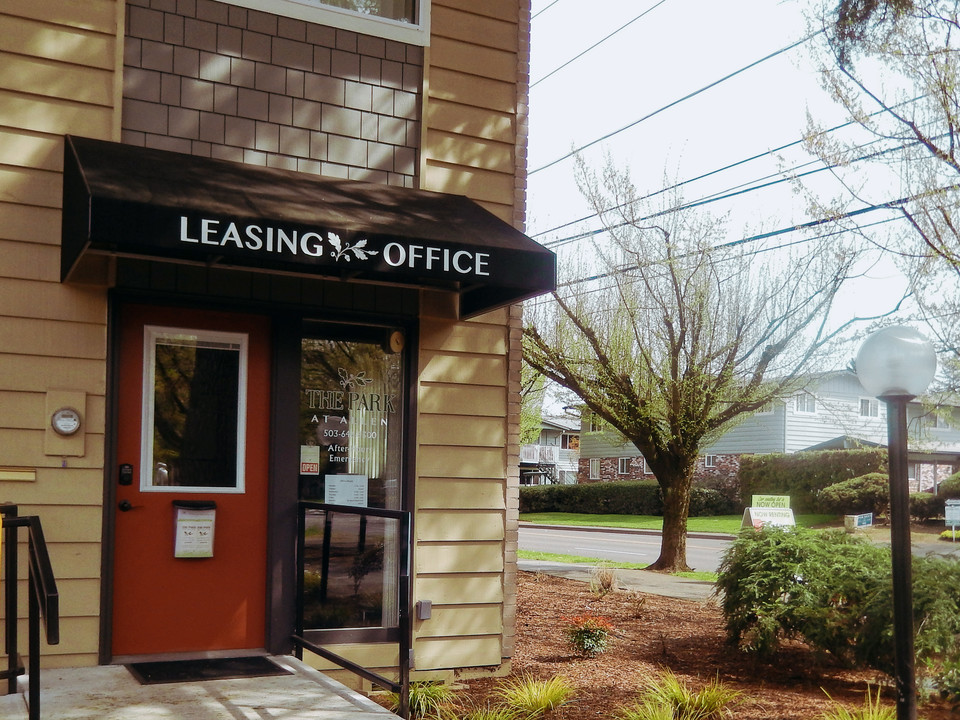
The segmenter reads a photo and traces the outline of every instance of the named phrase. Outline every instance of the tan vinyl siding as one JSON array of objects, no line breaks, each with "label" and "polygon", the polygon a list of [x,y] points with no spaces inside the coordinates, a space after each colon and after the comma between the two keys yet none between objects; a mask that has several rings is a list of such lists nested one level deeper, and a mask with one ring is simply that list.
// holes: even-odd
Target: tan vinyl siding
[{"label": "tan vinyl siding", "polygon": [[[0,501],[18,503],[22,515],[38,514],[44,527],[61,599],[61,644],[43,650],[42,663],[47,666],[95,665],[98,654],[105,410],[106,302],[103,292],[59,284],[62,136],[65,132],[113,140],[118,123],[116,103],[122,3],[106,0],[65,3],[55,0],[7,0],[0,7],[0,128],[0,303],[0,467],[28,472],[31,479],[17,481],[14,472],[0,478]],[[53,387],[68,392],[66,397],[83,398],[83,429],[80,438],[49,438],[48,401]],[[21,543],[21,605],[26,599],[25,545]]]},{"label": "tan vinyl siding", "polygon": [[[519,433],[519,308],[506,308],[467,322],[451,322],[441,313],[423,319],[421,338],[421,383],[419,391],[418,510],[416,518],[415,599],[432,599],[435,617],[415,626],[417,669],[496,666],[512,656],[514,643]],[[432,8],[432,40],[426,63],[421,182],[423,188],[467,195],[507,222],[521,226],[523,214],[525,120],[529,3],[504,0],[476,3],[465,0],[434,0]]]},{"label": "tan vinyl siding", "polygon": [[436,0],[432,10],[432,40],[429,52],[427,91],[424,110],[424,145],[421,164],[423,186],[431,189],[468,195],[508,222],[514,221],[516,163],[515,158],[518,128],[518,73],[519,21],[517,4],[504,2],[479,4]]}]

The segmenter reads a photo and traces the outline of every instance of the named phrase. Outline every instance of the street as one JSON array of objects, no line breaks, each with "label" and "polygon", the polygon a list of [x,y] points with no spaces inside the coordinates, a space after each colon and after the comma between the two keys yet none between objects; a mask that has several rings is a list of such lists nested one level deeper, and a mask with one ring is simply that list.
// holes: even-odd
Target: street
[{"label": "street", "polygon": [[[574,527],[564,528],[555,527],[545,528],[530,527],[521,524],[519,531],[519,549],[524,550],[582,556],[620,562],[653,563],[659,555],[661,538],[659,534],[643,534],[628,532],[586,530]],[[732,539],[720,539],[687,537],[687,562],[694,570],[716,572],[723,552],[731,544]]]}]

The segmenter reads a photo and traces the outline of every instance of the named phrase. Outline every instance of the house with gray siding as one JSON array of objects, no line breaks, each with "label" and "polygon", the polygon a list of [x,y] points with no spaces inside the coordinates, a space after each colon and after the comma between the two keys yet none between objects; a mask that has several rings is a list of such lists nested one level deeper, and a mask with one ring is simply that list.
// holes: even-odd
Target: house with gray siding
[{"label": "house with gray siding", "polygon": [[[695,483],[711,487],[723,487],[735,484],[741,456],[746,454],[791,453],[802,451],[886,445],[886,405],[866,392],[852,371],[839,371],[813,377],[804,390],[776,400],[760,410],[743,418],[741,422],[704,447],[696,470]],[[935,405],[917,401],[908,406],[909,470],[912,491],[932,491],[946,477],[960,467],[960,407],[945,404]],[[579,482],[604,482],[655,478],[638,450],[586,410],[582,422]]]}]

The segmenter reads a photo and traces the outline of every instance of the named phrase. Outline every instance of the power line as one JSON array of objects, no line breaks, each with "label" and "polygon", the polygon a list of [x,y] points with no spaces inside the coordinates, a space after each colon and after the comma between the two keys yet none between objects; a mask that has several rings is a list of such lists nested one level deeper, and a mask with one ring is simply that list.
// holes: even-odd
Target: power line
[{"label": "power line", "polygon": [[561,0],[554,0],[550,4],[540,10],[531,17],[531,21],[547,10],[549,9],[559,2]]},{"label": "power line", "polygon": [[[779,176],[779,173],[771,173],[759,178],[714,193],[676,207],[657,212],[634,221],[625,221],[612,225],[605,225],[601,228],[581,232],[574,235],[541,243],[546,247],[553,247],[600,234],[605,231],[624,227],[635,222],[642,222],[674,212],[685,210],[734,197],[826,171],[835,169],[838,165],[824,165],[823,167],[768,182],[763,181]],[[685,184],[719,172],[727,168],[722,168],[706,174],[648,194],[642,197],[616,205],[610,211],[619,210]],[[891,146],[850,159],[850,163],[866,161],[920,144],[918,140],[905,145]],[[793,172],[802,168],[819,163],[819,158],[792,167],[787,172]],[[853,150],[862,150],[883,140],[878,138],[854,147]],[[561,228],[599,216],[599,212],[557,227]],[[765,153],[728,166],[729,168],[763,156]],[[770,152],[775,152],[801,142],[801,139]],[[852,123],[847,123],[823,132],[830,132]],[[938,139],[946,136],[942,134],[934,137]],[[545,233],[538,233],[534,238]]]},{"label": "power line", "polygon": [[[758,180],[754,180],[724,191],[718,192],[678,206],[665,209],[637,219],[623,221],[555,240],[542,243],[546,247],[551,248],[604,233],[640,222],[644,222],[673,213],[691,209],[719,201],[728,199],[822,172],[832,169],[837,166],[830,165],[817,168],[789,177],[783,177],[758,185],[753,183],[776,176],[772,174]],[[894,151],[902,149],[901,145],[859,157],[853,161],[861,161]],[[813,160],[793,168],[794,170],[819,162],[819,160]],[[663,192],[658,191],[637,200],[636,202]],[[613,208],[614,210],[622,208],[631,203],[625,203]],[[860,147],[879,142],[879,140],[874,140]]]},{"label": "power line", "polygon": [[[897,216],[850,228],[843,228],[818,235],[745,252],[744,257],[754,256],[764,253],[776,251],[849,232],[861,231],[874,227],[901,220],[903,216]],[[574,279],[558,285],[558,289],[585,283],[599,281],[643,269],[638,266],[616,268],[607,272]],[[807,228],[808,223],[740,239],[715,246],[718,249],[732,247]],[[527,301],[527,305],[534,307],[552,302],[549,294],[535,299]],[[605,291],[615,287],[615,285],[606,285],[580,291],[581,295]],[[662,263],[658,261],[651,261],[644,264],[643,267],[652,267]],[[871,210],[880,209],[881,205],[854,212],[866,212]]]},{"label": "power line", "polygon": [[530,85],[530,90],[540,83],[574,62],[588,53],[655,9],[666,2],[668,0],[661,0],[620,27],[569,60],[565,62],[537,80]]},{"label": "power line", "polygon": [[529,172],[528,176],[541,171],[572,157],[583,150],[606,140],[639,124],[736,76],[762,63],[788,51],[806,42],[822,32],[822,30],[811,34],[801,39],[737,70],[686,95],[622,127],[573,150],[562,156],[548,163]]}]

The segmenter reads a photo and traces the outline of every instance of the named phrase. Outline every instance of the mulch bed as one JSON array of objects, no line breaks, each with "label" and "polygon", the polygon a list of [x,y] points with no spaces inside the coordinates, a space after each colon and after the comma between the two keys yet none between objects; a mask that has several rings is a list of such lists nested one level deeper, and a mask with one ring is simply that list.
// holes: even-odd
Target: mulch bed
[{"label": "mulch bed", "polygon": [[[719,608],[715,601],[694,602],[623,590],[598,598],[585,582],[520,571],[518,583],[517,641],[511,676],[530,675],[545,679],[560,674],[576,687],[576,697],[559,711],[564,720],[592,720],[615,717],[618,709],[633,702],[646,679],[655,678],[664,667],[696,689],[717,678],[743,695],[731,715],[739,720],[815,720],[836,701],[859,708],[868,685],[882,684],[884,704],[894,704],[890,679],[872,671],[852,671],[813,653],[801,643],[789,643],[772,659],[759,660],[728,645]],[[565,618],[586,613],[607,617],[615,629],[606,653],[590,658],[573,656],[564,636]],[[486,704],[501,679],[487,678],[463,682],[457,695],[465,707]],[[956,718],[945,703],[939,701],[921,706],[920,717],[929,720]]]}]

